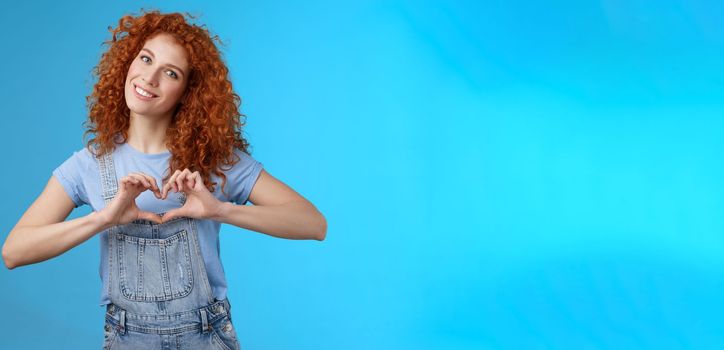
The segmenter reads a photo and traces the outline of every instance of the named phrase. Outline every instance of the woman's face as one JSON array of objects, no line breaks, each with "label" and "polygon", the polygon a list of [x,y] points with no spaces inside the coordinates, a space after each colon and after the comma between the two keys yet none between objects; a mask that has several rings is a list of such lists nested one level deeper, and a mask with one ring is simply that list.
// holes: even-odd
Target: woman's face
[{"label": "woman's face", "polygon": [[170,116],[182,96],[187,84],[188,75],[188,64],[186,51],[171,35],[163,33],[147,40],[144,45],[131,64],[126,77],[125,86],[125,100],[132,114],[139,116],[154,117]]}]

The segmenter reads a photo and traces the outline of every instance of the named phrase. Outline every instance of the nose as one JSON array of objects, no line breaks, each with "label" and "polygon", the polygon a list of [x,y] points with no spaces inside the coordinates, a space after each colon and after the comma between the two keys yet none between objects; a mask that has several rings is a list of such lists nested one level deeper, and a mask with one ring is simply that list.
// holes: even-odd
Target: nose
[{"label": "nose", "polygon": [[141,78],[143,82],[153,87],[157,87],[158,86],[158,82],[156,78],[155,79],[155,74],[151,73],[151,74]]},{"label": "nose", "polygon": [[141,74],[141,78],[144,83],[147,84],[152,87],[158,87],[159,82],[159,78],[158,76],[160,73],[158,69],[155,69],[151,68],[153,69],[148,69],[142,72]]}]

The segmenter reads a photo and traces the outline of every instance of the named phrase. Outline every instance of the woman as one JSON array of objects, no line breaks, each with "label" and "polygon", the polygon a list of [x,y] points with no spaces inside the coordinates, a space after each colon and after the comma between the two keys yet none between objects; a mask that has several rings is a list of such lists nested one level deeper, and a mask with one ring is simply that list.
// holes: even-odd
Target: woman
[{"label": "woman", "polygon": [[[168,343],[179,349],[240,348],[232,322],[223,269],[219,256],[218,237],[221,222],[283,238],[324,240],[326,233],[326,220],[311,203],[268,173],[247,152],[248,143],[242,138],[238,96],[234,93],[218,49],[205,27],[190,24],[182,14],[163,14],[156,11],[121,18],[95,72],[98,79],[88,100],[89,116],[86,133],[96,135],[54,171],[45,189],[20,219],[7,238],[2,250],[3,260],[8,268],[40,262],[59,255],[101,232],[101,305],[107,307],[104,348],[123,349],[157,349]],[[90,204],[94,211],[86,216],[65,222],[73,207]]]}]

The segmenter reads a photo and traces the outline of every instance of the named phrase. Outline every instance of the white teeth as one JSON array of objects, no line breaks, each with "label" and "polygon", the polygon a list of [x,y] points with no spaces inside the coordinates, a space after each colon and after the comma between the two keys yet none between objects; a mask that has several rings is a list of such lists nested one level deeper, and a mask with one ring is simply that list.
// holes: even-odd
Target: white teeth
[{"label": "white teeth", "polygon": [[135,90],[140,94],[146,97],[155,97],[155,95],[149,93],[137,86],[136,86]]}]

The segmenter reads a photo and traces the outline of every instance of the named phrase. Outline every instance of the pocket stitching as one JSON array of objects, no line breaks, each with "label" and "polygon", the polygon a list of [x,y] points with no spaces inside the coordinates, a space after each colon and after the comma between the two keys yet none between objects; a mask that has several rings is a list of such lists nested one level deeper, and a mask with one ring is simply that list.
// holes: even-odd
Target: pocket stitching
[{"label": "pocket stitching", "polygon": [[[119,288],[121,293],[126,299],[134,301],[166,301],[188,296],[193,288],[194,280],[191,268],[191,256],[188,235],[188,231],[184,229],[166,238],[150,239],[132,236],[119,232],[115,235],[118,242],[118,258],[120,275],[119,278]],[[160,245],[164,243],[178,241],[183,252],[186,268],[186,276],[188,281],[181,291],[173,292],[170,297],[149,295],[138,295],[132,292],[128,287],[129,283],[126,278],[126,268],[124,265],[124,246],[126,242],[133,244],[143,244],[145,252],[146,245]],[[170,275],[162,276],[163,279],[168,279],[170,284]],[[143,271],[139,271],[140,276]],[[142,270],[142,264],[139,270]],[[164,270],[168,269],[167,265]]]},{"label": "pocket stitching", "polygon": [[217,330],[212,327],[213,331],[211,332],[212,336],[212,340],[213,338],[217,344],[221,346],[222,350],[233,350],[227,346],[224,342],[223,339],[221,339],[217,333]]},{"label": "pocket stitching", "polygon": [[[211,328],[216,338],[225,345],[226,348],[230,350],[237,348],[238,340],[236,333],[235,328],[232,323],[228,314],[220,319],[214,322]],[[225,332],[223,328],[226,324],[231,324],[233,332]],[[230,347],[228,346],[225,339],[229,339],[234,344]],[[223,332],[223,338],[221,337]]]},{"label": "pocket stitching", "polygon": [[[106,320],[104,327],[104,344],[103,349],[106,350],[111,350],[115,342],[118,335],[118,334],[115,328],[111,323]],[[110,331],[106,331],[105,328],[107,325],[110,329]]]}]

